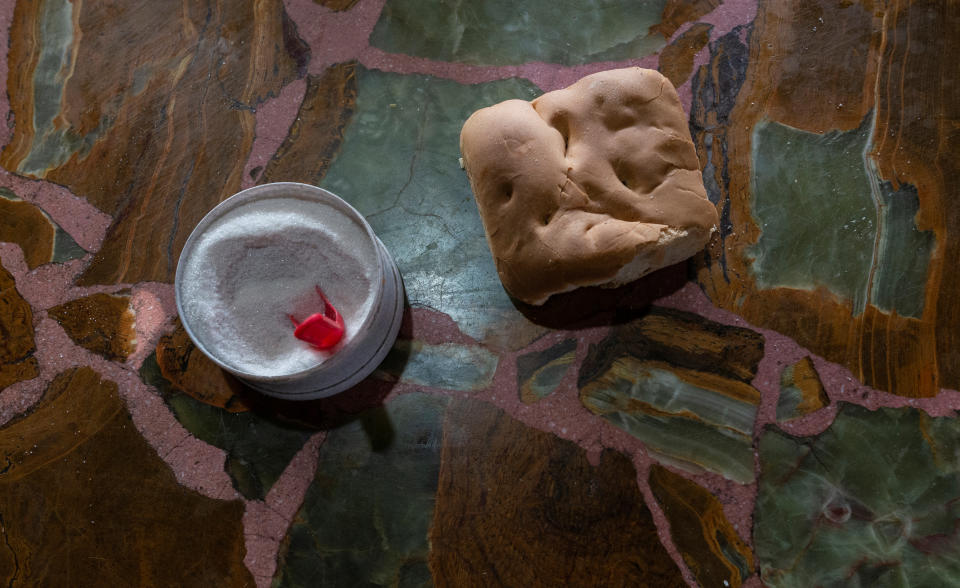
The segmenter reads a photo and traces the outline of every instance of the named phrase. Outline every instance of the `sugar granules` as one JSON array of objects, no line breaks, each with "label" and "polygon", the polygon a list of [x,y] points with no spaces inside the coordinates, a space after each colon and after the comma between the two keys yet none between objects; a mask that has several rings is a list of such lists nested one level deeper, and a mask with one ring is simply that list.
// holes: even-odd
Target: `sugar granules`
[{"label": "sugar granules", "polygon": [[[243,204],[229,211],[209,225],[181,262],[180,291],[184,320],[209,353],[234,370],[261,376],[280,376],[294,374],[319,364],[350,342],[374,305],[378,253],[369,235],[357,221],[329,205],[292,198],[271,198]],[[346,329],[342,341],[331,350],[321,351],[294,337],[290,314],[300,321],[324,308],[316,289],[318,284],[343,317]]]}]

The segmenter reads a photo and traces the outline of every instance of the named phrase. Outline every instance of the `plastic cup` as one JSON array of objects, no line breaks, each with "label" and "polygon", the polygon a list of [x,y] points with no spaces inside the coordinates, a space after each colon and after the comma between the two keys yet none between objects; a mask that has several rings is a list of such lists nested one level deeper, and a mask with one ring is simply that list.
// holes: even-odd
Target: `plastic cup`
[{"label": "plastic cup", "polygon": [[[184,328],[196,346],[215,363],[253,388],[267,395],[292,400],[309,400],[331,396],[354,386],[376,369],[393,345],[402,320],[404,299],[402,279],[392,257],[359,212],[342,199],[323,189],[310,185],[288,182],[280,182],[256,186],[242,191],[221,202],[200,221],[186,241],[178,263],[175,281],[176,303]],[[353,337],[323,361],[306,369],[281,375],[257,373],[255,369],[239,369],[225,360],[226,350],[215,348],[198,335],[199,325],[191,324],[184,309],[188,296],[196,295],[195,288],[191,288],[184,268],[198,241],[211,226],[230,212],[232,218],[243,217],[245,204],[258,203],[257,207],[269,207],[272,199],[292,199],[334,209],[359,225],[377,253],[372,271],[373,303],[354,332]],[[271,299],[263,300],[264,307],[271,305]]]}]

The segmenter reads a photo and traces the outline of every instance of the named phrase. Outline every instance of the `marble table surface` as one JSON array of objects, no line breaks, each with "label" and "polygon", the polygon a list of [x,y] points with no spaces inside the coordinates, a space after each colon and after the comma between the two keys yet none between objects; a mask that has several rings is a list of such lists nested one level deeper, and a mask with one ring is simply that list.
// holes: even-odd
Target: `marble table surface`
[{"label": "marble table surface", "polygon": [[[960,211],[956,179],[960,149],[960,4],[940,1],[696,0],[506,1],[379,0],[168,2],[42,2],[0,2],[0,112],[0,358],[0,584],[7,586],[960,586]],[[597,71],[634,65],[660,70],[678,89],[721,227],[702,254],[616,290],[582,289],[531,308],[508,297],[497,278],[467,179],[457,162],[459,128],[473,110],[510,98],[530,99]],[[408,298],[400,337],[384,363],[361,385],[330,399],[299,403],[269,400],[226,376],[193,346],[177,316],[172,281],[186,236],[209,209],[242,188],[273,181],[302,181],[336,192],[364,214],[397,261]]]}]

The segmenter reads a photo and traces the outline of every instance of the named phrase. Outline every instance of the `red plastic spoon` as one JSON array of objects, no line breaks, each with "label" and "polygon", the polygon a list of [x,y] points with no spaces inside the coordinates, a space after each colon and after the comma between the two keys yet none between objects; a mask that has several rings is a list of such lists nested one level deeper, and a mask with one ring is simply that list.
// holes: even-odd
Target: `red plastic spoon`
[{"label": "red plastic spoon", "polygon": [[342,317],[326,297],[319,285],[315,288],[324,303],[324,313],[317,313],[310,316],[299,324],[293,315],[288,315],[295,328],[294,336],[320,349],[329,349],[338,343],[343,336],[345,329]]}]

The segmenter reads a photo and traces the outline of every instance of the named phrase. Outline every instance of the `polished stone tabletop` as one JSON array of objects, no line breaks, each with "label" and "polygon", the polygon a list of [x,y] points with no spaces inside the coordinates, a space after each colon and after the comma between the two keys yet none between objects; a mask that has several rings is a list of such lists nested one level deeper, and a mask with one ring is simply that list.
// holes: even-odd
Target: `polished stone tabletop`
[{"label": "polished stone tabletop", "polygon": [[[0,584],[7,586],[960,586],[960,195],[957,188],[960,146],[960,4],[945,1],[703,0],[506,1],[377,0],[170,2],[41,2],[0,2],[0,112],[0,340]],[[458,130],[472,111],[510,98],[530,99],[597,71],[634,65],[659,70],[677,86],[721,227],[700,255],[618,289],[585,288],[532,307],[510,299],[498,280],[459,155]],[[207,211],[240,189],[277,180],[316,184],[343,197],[364,214],[399,265],[408,297],[400,337],[378,371],[345,394],[310,402],[272,401],[227,376],[194,347],[177,316],[172,281],[184,240]]]}]

